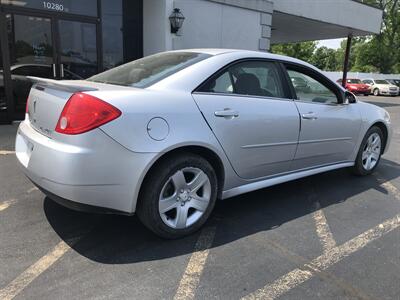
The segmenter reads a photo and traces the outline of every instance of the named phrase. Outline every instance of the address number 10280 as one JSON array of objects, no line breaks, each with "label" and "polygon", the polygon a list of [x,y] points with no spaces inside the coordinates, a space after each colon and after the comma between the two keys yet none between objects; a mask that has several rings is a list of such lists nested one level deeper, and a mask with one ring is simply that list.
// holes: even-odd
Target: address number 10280
[{"label": "address number 10280", "polygon": [[64,6],[61,4],[56,3],[52,2],[49,2],[43,1],[43,7],[46,9],[54,10],[59,11],[64,11]]}]

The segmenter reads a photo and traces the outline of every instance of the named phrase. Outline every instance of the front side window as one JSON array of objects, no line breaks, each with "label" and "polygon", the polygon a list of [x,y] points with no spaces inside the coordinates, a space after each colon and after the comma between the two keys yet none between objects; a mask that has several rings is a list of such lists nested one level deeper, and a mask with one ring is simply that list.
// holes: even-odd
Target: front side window
[{"label": "front side window", "polygon": [[142,88],[148,87],[175,73],[184,69],[194,64],[210,57],[210,55],[201,53],[189,52],[169,52],[152,55],[142,58],[109,70],[93,76],[88,79],[90,81],[104,83]]},{"label": "front side window", "polygon": [[217,93],[229,93],[243,95],[269,97],[274,97],[283,98],[285,97],[276,63],[265,61],[246,61],[235,64],[229,67],[217,76],[212,78],[200,88],[200,92]]},{"label": "front side window", "polygon": [[338,99],[335,93],[324,84],[318,80],[313,78],[306,74],[296,71],[292,70],[288,70],[288,74],[293,87],[296,93],[297,99],[302,101],[327,104],[338,104]]}]

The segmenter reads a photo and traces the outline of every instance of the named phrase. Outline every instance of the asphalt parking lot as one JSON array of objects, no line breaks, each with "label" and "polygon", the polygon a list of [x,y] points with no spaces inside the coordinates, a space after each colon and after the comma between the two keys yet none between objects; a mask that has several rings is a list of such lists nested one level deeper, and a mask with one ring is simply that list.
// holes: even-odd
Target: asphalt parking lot
[{"label": "asphalt parking lot", "polygon": [[390,150],[382,159],[376,173],[368,177],[355,177],[346,170],[334,171],[250,193],[218,203],[215,211],[204,229],[197,234],[180,240],[168,241],[157,238],[140,224],[136,217],[86,214],[69,210],[49,200],[26,179],[19,168],[13,151],[16,126],[0,126],[0,299],[109,299],[276,299],[400,299],[400,97],[368,97],[362,99],[385,108],[391,113],[394,133]]}]

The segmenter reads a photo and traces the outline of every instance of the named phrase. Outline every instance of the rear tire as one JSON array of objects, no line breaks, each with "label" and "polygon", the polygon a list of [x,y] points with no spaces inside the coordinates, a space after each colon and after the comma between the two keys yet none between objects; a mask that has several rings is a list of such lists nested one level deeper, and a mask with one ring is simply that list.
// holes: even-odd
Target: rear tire
[{"label": "rear tire", "polygon": [[379,163],[381,157],[383,146],[384,140],[382,130],[376,126],[372,126],[367,132],[362,142],[359,150],[357,156],[353,169],[353,173],[357,175],[362,176],[368,175],[374,172]]},{"label": "rear tire", "polygon": [[144,182],[140,193],[139,200],[136,212],[139,218],[146,227],[162,238],[171,239],[180,238],[193,233],[199,229],[208,219],[215,205],[218,188],[218,182],[216,174],[210,163],[205,159],[199,155],[188,153],[178,153],[162,161],[149,173]]},{"label": "rear tire", "polygon": [[364,94],[364,96],[369,96],[369,94]]}]

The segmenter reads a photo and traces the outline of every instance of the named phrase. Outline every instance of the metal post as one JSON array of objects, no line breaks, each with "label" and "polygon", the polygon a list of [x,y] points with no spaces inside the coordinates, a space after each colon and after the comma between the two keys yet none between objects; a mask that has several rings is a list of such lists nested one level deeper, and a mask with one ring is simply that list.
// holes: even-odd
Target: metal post
[{"label": "metal post", "polygon": [[344,61],[343,71],[342,86],[345,87],[347,78],[348,66],[350,53],[352,38],[352,34],[349,34],[347,38],[347,42],[345,54]]}]

